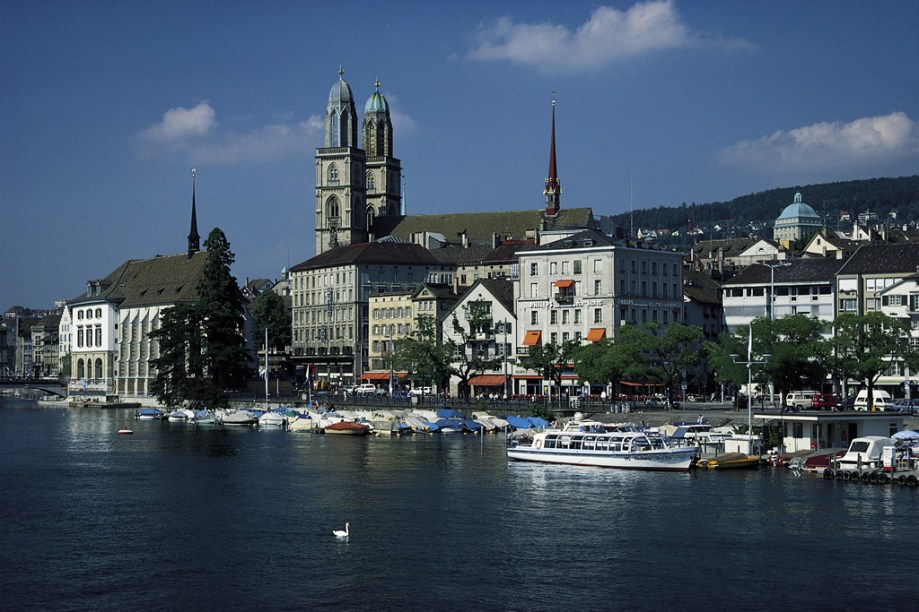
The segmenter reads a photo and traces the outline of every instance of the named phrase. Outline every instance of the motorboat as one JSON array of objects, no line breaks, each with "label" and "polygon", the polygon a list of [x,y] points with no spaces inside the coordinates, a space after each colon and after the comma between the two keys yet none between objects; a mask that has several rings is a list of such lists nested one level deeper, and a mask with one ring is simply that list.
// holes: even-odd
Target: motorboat
[{"label": "motorboat", "polygon": [[288,423],[288,418],[286,414],[275,411],[267,411],[258,417],[258,423],[260,427],[285,427]]},{"label": "motorboat", "polygon": [[207,409],[196,410],[195,413],[194,420],[197,425],[218,425],[222,422],[215,412]]},{"label": "motorboat", "polygon": [[144,407],[136,410],[135,415],[135,419],[146,420],[155,420],[162,419],[164,415],[163,411],[158,408],[152,407]]},{"label": "motorboat", "polygon": [[231,410],[217,410],[215,414],[225,426],[251,426],[258,423],[258,417],[245,410],[229,409]]},{"label": "motorboat", "polygon": [[352,421],[338,421],[340,422],[330,424],[324,427],[323,431],[328,434],[347,435],[367,435],[370,431],[370,426],[366,424]]},{"label": "motorboat", "polygon": [[173,422],[185,422],[192,421],[195,415],[194,411],[188,409],[180,408],[173,411],[168,414],[168,421]]},{"label": "motorboat", "polygon": [[309,415],[303,414],[298,414],[297,418],[289,422],[288,429],[290,431],[312,431],[316,429],[316,423]]},{"label": "motorboat", "polygon": [[695,461],[698,451],[695,447],[672,447],[664,436],[652,435],[642,431],[570,431],[550,430],[534,433],[531,442],[512,441],[507,449],[507,457],[517,460],[558,464],[658,471],[688,471]]},{"label": "motorboat", "polygon": [[118,436],[119,435],[130,435],[134,433],[133,430],[129,429],[125,424],[122,428],[117,431]]}]

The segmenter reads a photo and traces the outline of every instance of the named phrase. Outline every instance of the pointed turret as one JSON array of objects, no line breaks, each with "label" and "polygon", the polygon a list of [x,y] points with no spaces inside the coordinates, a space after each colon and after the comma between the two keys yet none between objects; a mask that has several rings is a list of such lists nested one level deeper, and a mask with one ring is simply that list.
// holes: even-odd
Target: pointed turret
[{"label": "pointed turret", "polygon": [[190,232],[188,236],[188,258],[191,259],[200,249],[200,237],[197,228],[195,192],[196,169],[192,168],[193,188]]},{"label": "pointed turret", "polygon": [[556,103],[553,91],[550,153],[548,177],[546,178],[544,194],[546,198],[545,216],[550,217],[554,217],[558,215],[560,208],[560,199],[561,189],[557,174],[556,159],[555,134],[555,111]]}]

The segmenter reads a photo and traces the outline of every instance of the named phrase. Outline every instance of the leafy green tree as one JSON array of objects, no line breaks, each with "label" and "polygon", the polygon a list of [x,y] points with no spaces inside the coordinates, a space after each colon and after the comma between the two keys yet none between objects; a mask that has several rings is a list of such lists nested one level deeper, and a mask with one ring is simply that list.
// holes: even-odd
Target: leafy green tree
[{"label": "leafy green tree", "polygon": [[668,400],[673,398],[673,383],[679,379],[687,368],[698,363],[700,359],[699,344],[703,336],[701,329],[680,323],[672,324],[663,329],[660,323],[653,322],[636,326],[628,326],[623,329],[622,340],[634,344],[639,352],[645,355],[647,359],[645,369],[647,377],[658,381],[666,387]]},{"label": "leafy green tree", "polygon": [[600,383],[612,383],[614,397],[618,392],[619,381],[630,376],[634,370],[636,364],[641,362],[641,357],[635,344],[628,342],[619,342],[612,338],[605,338],[600,341],[579,346],[572,351],[572,360],[574,369],[580,379]]},{"label": "leafy green tree", "polygon": [[912,369],[916,368],[919,358],[910,345],[910,329],[908,321],[892,318],[881,312],[875,311],[864,315],[842,314],[834,319],[835,336],[832,342],[832,346],[840,365],[840,369],[866,386],[868,393],[868,405],[872,405],[874,387],[879,377],[890,368],[891,360],[901,360]]},{"label": "leafy green tree", "polygon": [[266,329],[268,330],[269,345],[279,351],[283,350],[291,344],[291,316],[282,297],[273,291],[268,290],[260,294],[255,300],[252,307],[252,314],[256,324],[256,331],[261,339]]},{"label": "leafy green tree", "polygon": [[[562,387],[562,376],[572,362],[573,355],[580,345],[576,340],[565,340],[560,344],[550,343],[543,345],[535,345],[530,347],[526,356],[519,360],[519,364],[527,370],[535,371],[542,375],[544,380],[552,380],[556,389],[560,391]],[[558,401],[561,402],[560,392]]]},{"label": "leafy green tree", "polygon": [[416,318],[415,330],[407,337],[394,341],[394,348],[391,360],[393,369],[407,372],[407,379],[419,383],[435,382],[439,388],[449,384],[449,380],[454,349],[453,343],[438,341],[437,334],[436,319],[428,315],[421,315]]},{"label": "leafy green tree", "polygon": [[450,372],[459,379],[459,396],[468,397],[470,387],[469,382],[472,378],[490,370],[495,370],[502,361],[497,356],[488,354],[487,345],[477,341],[477,335],[482,334],[490,337],[494,333],[490,307],[490,303],[484,300],[476,300],[468,303],[465,308],[464,322],[460,321],[454,311],[450,322],[454,337],[459,339],[443,343],[453,351]]},{"label": "leafy green tree", "polygon": [[806,315],[800,314],[782,317],[773,321],[766,318],[759,318],[753,321],[754,346],[758,348],[760,354],[769,354],[765,364],[754,367],[755,379],[765,387],[769,381],[773,381],[777,392],[784,394],[797,389],[819,388],[826,379],[827,371],[825,361],[819,357],[825,353],[825,342],[821,334],[825,327],[825,323]]}]

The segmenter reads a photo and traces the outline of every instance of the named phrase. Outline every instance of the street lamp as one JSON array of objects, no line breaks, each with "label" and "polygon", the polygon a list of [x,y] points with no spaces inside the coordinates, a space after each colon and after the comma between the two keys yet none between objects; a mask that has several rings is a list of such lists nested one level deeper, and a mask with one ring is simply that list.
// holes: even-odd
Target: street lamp
[{"label": "street lamp", "polygon": [[[769,317],[770,321],[775,321],[775,316],[774,312],[775,306],[775,269],[789,266],[789,262],[777,262],[773,264],[765,262],[759,262],[770,269],[770,290],[768,299],[766,302],[766,313]],[[774,385],[771,381],[769,384],[770,392],[770,405],[774,406]]]},{"label": "street lamp", "polygon": [[761,360],[753,360],[752,337],[752,322],[748,327],[748,348],[746,361],[739,360],[739,355],[735,354],[730,355],[735,364],[745,364],[748,370],[747,400],[748,408],[748,426],[749,446],[750,454],[752,454],[753,446],[752,407],[752,369],[753,365],[761,365],[766,363],[769,355],[763,355]]},{"label": "street lamp", "polygon": [[502,323],[502,327],[504,338],[502,354],[503,354],[503,365],[504,387],[504,397],[506,400],[509,396],[508,390],[507,355],[507,329],[508,323],[506,319]]},{"label": "street lamp", "polygon": [[392,398],[394,391],[394,367],[393,363],[394,359],[393,344],[393,327],[391,324],[389,328],[389,392],[390,398]]}]

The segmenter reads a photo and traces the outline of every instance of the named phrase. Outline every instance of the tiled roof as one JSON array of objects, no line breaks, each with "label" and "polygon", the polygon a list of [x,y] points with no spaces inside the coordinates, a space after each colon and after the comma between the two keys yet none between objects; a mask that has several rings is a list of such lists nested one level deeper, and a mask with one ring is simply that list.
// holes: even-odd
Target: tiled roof
[{"label": "tiled roof", "polygon": [[391,235],[406,240],[411,240],[412,235],[421,232],[435,232],[443,234],[449,241],[461,242],[461,235],[464,231],[468,241],[476,243],[491,243],[494,233],[503,238],[520,239],[526,238],[527,234],[539,229],[551,230],[584,228],[593,227],[593,214],[590,208],[561,209],[558,215],[552,218],[544,218],[544,208],[531,210],[488,212],[479,212],[421,215],[411,215],[403,217],[381,217],[375,220],[373,229],[377,236]]},{"label": "tiled roof", "polygon": [[510,281],[503,279],[479,279],[477,282],[490,292],[502,305],[508,312],[513,313],[515,312],[514,302],[513,285]]},{"label": "tiled roof", "polygon": [[683,269],[683,276],[684,281],[683,288],[683,294],[687,297],[696,302],[706,304],[721,304],[721,287],[718,282],[707,275],[701,272]]},{"label": "tiled roof", "polygon": [[919,264],[919,243],[909,242],[900,244],[863,245],[853,254],[839,271],[840,275],[901,273],[915,273]]},{"label": "tiled roof", "polygon": [[130,260],[124,263],[106,277],[100,281],[103,287],[101,295],[88,295],[84,293],[68,301],[73,305],[102,300],[119,304],[123,308],[171,304],[182,302],[193,302],[198,299],[197,286],[204,266],[207,260],[207,251],[198,251],[189,259],[186,253],[167,256],[159,256],[144,260]]},{"label": "tiled roof", "polygon": [[408,243],[380,242],[370,242],[344,246],[327,251],[292,267],[290,271],[295,272],[346,265],[367,264],[413,265],[443,265],[429,251],[420,245]]},{"label": "tiled roof", "polygon": [[[809,258],[805,259],[788,260],[787,265],[775,267],[774,279],[777,284],[801,283],[806,282],[826,282],[832,280],[845,262],[834,258]],[[759,264],[754,264],[746,267],[743,271],[723,283],[723,286],[757,284],[769,284],[772,280],[772,273],[769,266]],[[767,262],[773,264],[779,262]]]},{"label": "tiled roof", "polygon": [[703,259],[707,259],[710,253],[716,252],[720,250],[728,257],[734,257],[738,256],[744,251],[761,239],[757,238],[750,238],[746,238],[707,240],[700,241],[693,246],[693,250],[698,258]]}]

